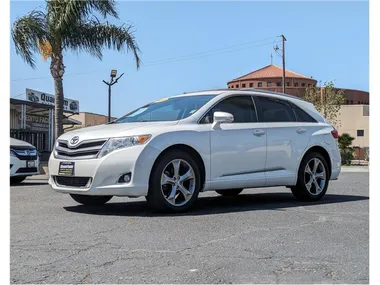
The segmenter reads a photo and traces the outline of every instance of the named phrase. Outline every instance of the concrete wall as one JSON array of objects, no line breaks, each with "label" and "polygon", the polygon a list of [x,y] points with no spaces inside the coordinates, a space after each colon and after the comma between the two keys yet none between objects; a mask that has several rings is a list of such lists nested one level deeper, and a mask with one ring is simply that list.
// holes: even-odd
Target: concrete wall
[{"label": "concrete wall", "polygon": [[[352,146],[357,146],[361,148],[365,147],[369,147],[369,105],[342,105],[340,111],[338,118],[337,129],[340,135],[343,133],[347,133],[356,139],[353,142]],[[364,136],[357,136],[357,130],[364,130]]]}]

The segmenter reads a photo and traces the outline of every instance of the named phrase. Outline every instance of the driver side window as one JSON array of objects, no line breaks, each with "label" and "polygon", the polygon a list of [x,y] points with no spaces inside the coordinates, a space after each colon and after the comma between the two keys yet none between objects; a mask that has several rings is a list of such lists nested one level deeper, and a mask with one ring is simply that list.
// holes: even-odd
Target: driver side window
[{"label": "driver side window", "polygon": [[248,123],[257,122],[256,110],[252,100],[251,96],[236,96],[230,97],[225,99],[212,108],[201,121],[201,124],[213,123],[213,116],[214,112],[226,112],[231,114],[235,117],[233,123]]}]

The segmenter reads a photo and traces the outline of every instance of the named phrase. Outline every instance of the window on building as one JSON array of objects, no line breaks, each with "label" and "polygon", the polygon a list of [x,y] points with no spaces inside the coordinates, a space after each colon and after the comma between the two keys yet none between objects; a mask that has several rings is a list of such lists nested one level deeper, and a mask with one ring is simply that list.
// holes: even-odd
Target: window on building
[{"label": "window on building", "polygon": [[272,86],[272,82],[267,82],[267,87],[271,87]]},{"label": "window on building", "polygon": [[253,83],[249,83],[249,87],[253,87]]},{"label": "window on building", "polygon": [[289,104],[283,100],[270,98],[261,96],[259,96],[254,99],[258,100],[261,110],[261,114],[259,111],[259,117],[261,122],[293,122],[297,121],[293,110]]},{"label": "window on building", "polygon": [[358,104],[361,104],[360,100],[359,102],[358,100]]},{"label": "window on building", "polygon": [[305,87],[305,83],[302,83],[302,87]]},{"label": "window on building", "polygon": [[364,136],[364,130],[357,130],[357,136],[359,137],[360,136]]},{"label": "window on building", "polygon": [[243,83],[242,86],[242,88],[245,88],[246,86],[247,85]]},{"label": "window on building", "polygon": [[281,82],[276,82],[276,86],[280,87],[282,85]]},{"label": "window on building", "polygon": [[236,88],[239,88],[239,85],[236,85]]},{"label": "window on building", "polygon": [[308,87],[311,87],[311,84],[308,84]]},{"label": "window on building", "polygon": [[233,123],[248,123],[257,122],[256,110],[252,100],[251,96],[233,96],[235,97],[230,97],[220,102],[213,108],[212,108],[202,120],[201,123],[206,124],[213,122],[213,116],[214,112],[227,112],[233,115],[234,119]]},{"label": "window on building", "polygon": [[298,82],[295,82],[294,85],[296,87],[298,87]]},{"label": "window on building", "polygon": [[258,87],[262,87],[262,82],[258,82]]},{"label": "window on building", "polygon": [[346,100],[346,104],[349,104],[349,100]]},{"label": "window on building", "polygon": [[290,82],[286,82],[286,86],[289,87],[290,86]]},{"label": "window on building", "polygon": [[350,100],[350,104],[353,104],[353,100]]}]

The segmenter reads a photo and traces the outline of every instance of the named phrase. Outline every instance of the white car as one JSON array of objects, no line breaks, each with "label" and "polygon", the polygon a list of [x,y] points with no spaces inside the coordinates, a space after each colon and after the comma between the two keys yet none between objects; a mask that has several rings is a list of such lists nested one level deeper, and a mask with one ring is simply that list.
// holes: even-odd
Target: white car
[{"label": "white car", "polygon": [[21,183],[28,176],[36,175],[40,174],[39,167],[39,159],[37,150],[34,146],[24,141],[18,140],[10,137],[10,183]]},{"label": "white car", "polygon": [[123,196],[134,197],[145,196],[149,204],[156,210],[178,212],[186,210],[194,204],[200,191],[215,191],[222,195],[237,195],[245,188],[280,186],[288,186],[298,200],[317,201],[325,195],[330,180],[337,180],[341,167],[341,159],[337,144],[337,132],[311,104],[296,97],[252,89],[238,90],[225,89],[192,93],[162,99],[148,104],[132,112],[109,124],[86,128],[66,133],[57,140],[49,162],[49,183],[56,191],[70,194],[77,203],[95,205],[104,204],[114,196]]}]

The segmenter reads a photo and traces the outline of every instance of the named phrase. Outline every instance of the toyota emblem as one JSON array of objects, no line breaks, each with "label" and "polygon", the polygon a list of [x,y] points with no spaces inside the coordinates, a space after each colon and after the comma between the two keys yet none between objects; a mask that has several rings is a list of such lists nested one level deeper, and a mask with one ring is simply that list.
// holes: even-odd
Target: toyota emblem
[{"label": "toyota emblem", "polygon": [[80,137],[76,136],[74,137],[70,140],[70,144],[74,145],[78,143],[79,142],[79,138]]}]

